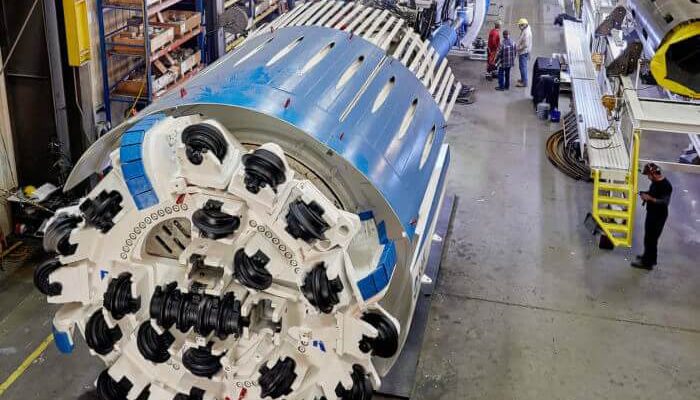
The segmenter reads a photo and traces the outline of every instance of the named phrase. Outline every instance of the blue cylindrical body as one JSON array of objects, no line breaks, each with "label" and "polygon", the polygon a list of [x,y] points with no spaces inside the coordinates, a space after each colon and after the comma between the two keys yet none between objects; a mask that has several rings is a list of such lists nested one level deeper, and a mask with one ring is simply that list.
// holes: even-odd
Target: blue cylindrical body
[{"label": "blue cylindrical body", "polygon": [[[341,210],[358,215],[365,233],[357,235],[359,249],[345,259],[351,287],[360,302],[378,303],[385,312],[394,317],[401,328],[399,342],[404,344],[420,290],[420,279],[429,258],[433,235],[445,190],[450,157],[449,148],[444,142],[446,121],[460,88],[449,69],[436,70],[432,59],[424,57],[427,44],[406,30],[397,38],[409,45],[402,52],[391,46],[393,33],[377,34],[377,22],[364,21],[356,33],[344,25],[332,27],[302,24],[309,15],[303,14],[298,25],[271,27],[254,33],[237,49],[208,67],[182,86],[173,90],[101,139],[93,148],[88,160],[121,141],[120,153],[110,155],[130,166],[121,173],[128,181],[133,161],[145,153],[131,154],[135,138],[144,142],[150,132],[149,124],[156,118],[180,123],[168,117],[196,116],[197,120],[212,120],[229,134],[227,138],[250,150],[271,143],[281,152],[296,177]],[[163,159],[177,158],[178,134],[172,133],[169,147],[154,147],[149,150]],[[456,38],[454,29],[448,27],[440,55],[442,59]],[[373,361],[378,373],[384,375],[395,361],[395,357]],[[142,185],[128,189],[136,203],[150,189]],[[158,185],[154,180],[152,192],[170,194],[170,184]],[[139,168],[138,183],[151,182],[147,168]],[[162,197],[149,195],[144,208],[155,207]]]},{"label": "blue cylindrical body", "polygon": [[[380,191],[395,213],[408,237],[413,236],[421,205],[445,135],[445,117],[423,83],[402,64],[365,39],[337,30],[315,26],[289,27],[255,37],[232,54],[223,58],[188,83],[182,90],[172,92],[147,109],[148,113],[192,105],[215,105],[250,109],[295,126],[346,160]],[[381,107],[374,109],[378,97],[389,81],[393,81],[392,88]],[[456,34],[452,28],[438,35],[444,38],[445,55]],[[325,51],[332,44],[328,54],[310,69],[304,70],[314,56]],[[362,61],[350,78],[339,86],[340,77],[360,60]],[[399,130],[414,102],[415,108],[405,132],[401,134]],[[421,166],[421,160],[428,139],[432,142]],[[278,61],[270,63],[279,53],[285,53]]]},{"label": "blue cylindrical body", "polygon": [[458,38],[457,31],[453,26],[445,24],[441,26],[432,33],[430,40],[431,45],[439,56],[438,61],[442,60],[449,52],[452,46],[456,43]]}]

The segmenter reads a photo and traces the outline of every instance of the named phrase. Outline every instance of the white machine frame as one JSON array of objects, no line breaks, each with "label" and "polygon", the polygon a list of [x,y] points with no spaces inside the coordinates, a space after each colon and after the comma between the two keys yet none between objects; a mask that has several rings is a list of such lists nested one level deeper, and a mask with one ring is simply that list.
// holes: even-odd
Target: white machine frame
[{"label": "white machine frame", "polygon": [[[623,102],[623,118],[629,118],[631,123],[616,123],[613,138],[614,145],[608,149],[598,149],[588,148],[588,161],[592,168],[601,168],[602,174],[617,175],[613,171],[627,169],[631,158],[630,139],[634,133],[639,133],[643,143],[643,132],[656,132],[688,135],[690,143],[700,155],[700,102],[683,98],[665,90],[666,99],[646,97],[642,94],[644,88],[640,85],[639,66],[633,76],[606,78],[604,65],[596,72],[591,59],[590,46],[597,40],[603,40],[608,61],[617,57],[624,49],[625,43],[619,44],[611,37],[600,39],[594,37],[596,28],[620,2],[609,0],[585,0],[583,4],[581,17],[583,29],[575,27],[579,24],[565,21],[565,33],[570,69],[572,73],[572,90],[577,108],[584,109],[579,120],[579,131],[581,135],[581,146],[582,155],[586,141],[586,128],[601,123],[600,116],[606,113],[600,101],[602,95],[622,92],[622,97],[617,100]],[[700,166],[658,160],[640,159],[640,163],[654,162],[667,168],[687,172],[700,173]],[[583,68],[577,75],[571,68]],[[621,159],[622,155],[629,161],[626,165]],[[577,77],[583,80],[577,85],[575,83]]]}]

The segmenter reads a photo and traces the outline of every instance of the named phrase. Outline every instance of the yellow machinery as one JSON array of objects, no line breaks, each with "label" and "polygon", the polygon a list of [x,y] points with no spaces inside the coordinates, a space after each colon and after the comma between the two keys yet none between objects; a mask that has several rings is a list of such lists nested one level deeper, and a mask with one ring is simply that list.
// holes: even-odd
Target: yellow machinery
[{"label": "yellow machinery", "polygon": [[[609,240],[612,246],[632,247],[638,188],[638,174],[640,138],[643,131],[687,134],[693,147],[700,152],[700,116],[697,103],[691,99],[700,99],[700,7],[697,0],[627,0],[623,2],[572,1],[575,6],[581,4],[581,23],[564,20],[564,30],[572,89],[579,135],[579,154],[587,159],[594,185],[591,214],[600,232]],[[656,86],[646,81],[643,87],[640,83],[642,71],[639,60],[642,56],[651,59],[650,69],[659,90],[646,90]],[[604,131],[607,135],[590,135]]]},{"label": "yellow machinery", "polygon": [[635,131],[633,136],[630,167],[624,182],[611,182],[602,180],[600,170],[593,168],[592,173],[594,185],[592,215],[600,228],[614,246],[622,246],[631,247],[633,236],[638,187],[638,174],[637,167],[639,160],[639,131]]},{"label": "yellow machinery", "polygon": [[63,0],[63,5],[66,35],[66,40],[69,65],[77,67],[90,60],[90,33],[88,23],[88,9],[87,0]]},{"label": "yellow machinery", "polygon": [[700,5],[697,0],[629,0],[627,5],[636,23],[638,33],[647,54],[653,54],[651,65],[651,72],[659,85],[677,94],[693,98],[700,98]]},{"label": "yellow machinery", "polygon": [[652,73],[658,84],[676,93],[693,98],[700,99],[700,80],[699,76],[700,60],[700,21],[695,21],[678,27],[668,34],[654,55],[650,64]]}]

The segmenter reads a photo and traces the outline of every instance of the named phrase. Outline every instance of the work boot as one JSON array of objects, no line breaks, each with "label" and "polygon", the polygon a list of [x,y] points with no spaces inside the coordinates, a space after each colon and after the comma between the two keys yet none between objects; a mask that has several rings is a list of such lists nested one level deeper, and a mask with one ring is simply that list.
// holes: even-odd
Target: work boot
[{"label": "work boot", "polygon": [[[636,260],[641,262],[644,258],[643,255],[636,255],[635,258]],[[657,265],[656,263],[652,263],[652,266],[656,266]]]},{"label": "work boot", "polygon": [[631,263],[631,265],[634,269],[635,268],[647,270],[649,270],[649,271],[653,269],[653,265],[647,264],[643,262],[640,260],[636,260]]}]

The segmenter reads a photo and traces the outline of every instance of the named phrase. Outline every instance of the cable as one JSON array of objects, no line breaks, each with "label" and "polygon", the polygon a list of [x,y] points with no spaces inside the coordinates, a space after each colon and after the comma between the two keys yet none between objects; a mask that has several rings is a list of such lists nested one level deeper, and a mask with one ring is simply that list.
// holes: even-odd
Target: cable
[{"label": "cable", "polygon": [[73,67],[73,73],[74,83],[73,81],[74,94],[75,104],[83,120],[85,119],[85,116],[82,108],[80,104],[79,99],[77,85],[78,78],[77,77],[76,71],[79,67]]},{"label": "cable", "polygon": [[568,176],[576,180],[590,181],[590,176],[591,172],[589,168],[579,160],[575,155],[576,151],[572,141],[567,146],[564,142],[564,130],[560,129],[549,137],[546,142],[546,153],[548,158],[553,165]]},{"label": "cable", "polygon": [[[133,117],[132,113],[134,110],[140,98],[146,83],[146,81],[144,80],[134,101],[134,102],[127,113],[127,118]],[[144,79],[148,79],[147,77]]]},{"label": "cable", "polygon": [[609,145],[598,147],[594,146],[591,144],[589,144],[589,148],[590,147],[597,150],[601,150],[614,149],[622,146],[620,145],[613,145],[613,142],[611,141],[607,144]]},{"label": "cable", "polygon": [[52,214],[55,214],[55,211],[42,205],[35,201],[24,196],[21,191],[15,192],[11,190],[5,189],[0,189],[0,203],[7,203],[10,196],[15,195],[16,201],[22,204],[28,204],[34,206]]},{"label": "cable", "polygon": [[[626,91],[642,91],[655,87],[659,87],[655,85],[649,85],[647,86],[635,88],[623,88],[623,93]],[[623,98],[618,98],[618,100],[621,100]]]},{"label": "cable", "polygon": [[7,58],[2,66],[0,66],[0,75],[2,75],[7,65],[8,65],[16,47],[20,40],[24,32],[24,31],[28,24],[30,18],[34,12],[39,0],[35,0],[27,16],[24,21],[22,26],[15,40],[8,53]]}]

